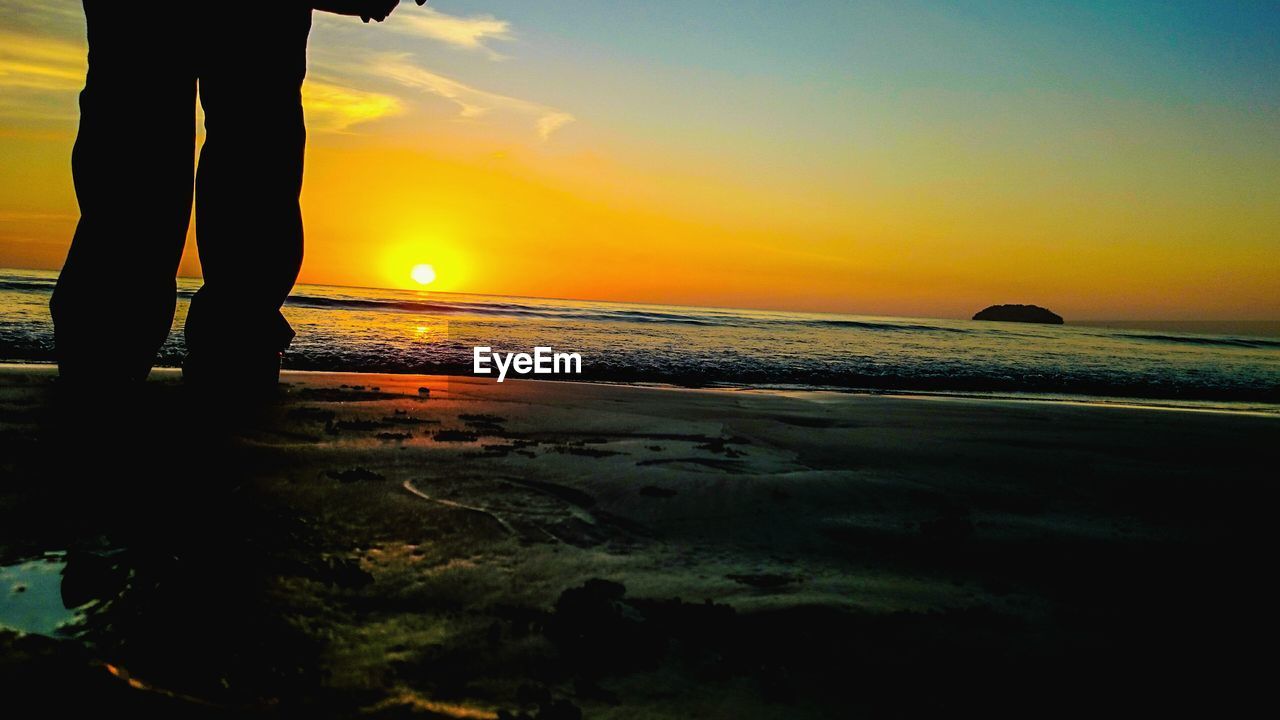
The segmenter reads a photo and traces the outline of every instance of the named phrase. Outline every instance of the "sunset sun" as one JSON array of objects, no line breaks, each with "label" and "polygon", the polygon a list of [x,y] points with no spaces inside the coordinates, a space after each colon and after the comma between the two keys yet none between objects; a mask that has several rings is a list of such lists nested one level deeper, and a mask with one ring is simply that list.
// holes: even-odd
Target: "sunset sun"
[{"label": "sunset sun", "polygon": [[414,281],[423,286],[429,285],[436,280],[436,272],[433,266],[429,264],[418,264],[412,268],[410,275]]}]

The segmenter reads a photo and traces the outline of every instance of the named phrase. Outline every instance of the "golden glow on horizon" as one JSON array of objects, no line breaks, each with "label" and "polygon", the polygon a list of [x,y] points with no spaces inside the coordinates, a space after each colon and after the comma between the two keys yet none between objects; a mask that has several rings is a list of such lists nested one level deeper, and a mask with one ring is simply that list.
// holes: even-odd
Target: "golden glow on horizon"
[{"label": "golden glow on horizon", "polygon": [[435,281],[437,277],[436,272],[433,266],[429,264],[418,264],[412,268],[410,275],[414,281],[423,286],[429,285]]}]

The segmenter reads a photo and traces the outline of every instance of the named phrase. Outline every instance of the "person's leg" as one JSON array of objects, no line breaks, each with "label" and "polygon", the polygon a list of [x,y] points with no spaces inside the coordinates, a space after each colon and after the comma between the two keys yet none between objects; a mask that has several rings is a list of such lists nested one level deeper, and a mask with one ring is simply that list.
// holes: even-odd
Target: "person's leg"
[{"label": "person's leg", "polygon": [[[63,379],[111,383],[145,378],[172,324],[176,298],[175,280],[191,213],[195,121],[195,72],[184,22],[172,22],[185,11],[176,6],[161,25],[139,22],[136,6],[111,0],[84,0],[89,42],[89,72],[80,98],[81,120],[72,158],[73,183],[82,214],[50,304],[55,327],[55,352]],[[172,33],[158,32],[156,27],[173,27]]]},{"label": "person's leg", "polygon": [[310,10],[301,2],[278,2],[242,14],[209,3],[202,11],[203,40],[200,62],[200,99],[206,115],[206,137],[197,172],[196,207],[197,240],[205,282],[193,300],[186,326],[188,357],[183,369],[190,380],[274,383],[278,376],[280,356],[294,334],[279,310],[295,282],[301,264],[303,235],[299,204],[305,141],[301,88],[306,69],[306,46],[310,25]]}]

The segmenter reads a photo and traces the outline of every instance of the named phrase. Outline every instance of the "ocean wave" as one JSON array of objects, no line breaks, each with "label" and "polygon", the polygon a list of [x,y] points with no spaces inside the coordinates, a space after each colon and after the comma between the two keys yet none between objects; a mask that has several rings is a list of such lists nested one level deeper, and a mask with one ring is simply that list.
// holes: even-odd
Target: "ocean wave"
[{"label": "ocean wave", "polygon": [[838,319],[824,320],[793,320],[795,324],[811,327],[842,328],[879,331],[928,332],[941,332],[963,334],[968,334],[972,331],[963,328],[959,328],[929,325],[884,323]]},{"label": "ocean wave", "polygon": [[52,279],[34,278],[29,279],[23,278],[5,278],[0,280],[0,290],[5,290],[23,292],[42,291],[51,293],[56,284],[56,280]]},{"label": "ocean wave", "polygon": [[321,309],[447,315],[470,315],[537,318],[581,321],[666,323],[686,325],[717,325],[723,322],[684,315],[646,311],[594,311],[579,309],[564,309],[513,303],[479,303],[448,301],[442,302],[340,298],[330,298],[307,295],[293,295],[286,302],[286,306]]},{"label": "ocean wave", "polygon": [[[723,310],[699,309],[684,313],[652,308],[633,308],[626,306],[598,308],[596,303],[584,303],[576,307],[514,302],[473,302],[461,300],[412,300],[396,298],[374,298],[334,297],[300,292],[287,298],[285,306],[323,310],[438,315],[512,317],[580,322],[666,324],[681,326],[738,328],[782,326],[804,328],[858,330],[882,332],[930,332],[954,334],[971,333],[968,329],[915,323],[879,322],[861,319],[819,318],[772,313],[757,315]],[[54,278],[9,277],[0,279],[0,290],[37,293],[52,293],[56,283]],[[178,299],[190,300],[197,290],[188,283],[176,289]]]},{"label": "ocean wave", "polygon": [[1118,336],[1146,341],[1197,345],[1204,346],[1253,348],[1257,349],[1280,348],[1280,341],[1255,338],[1218,337],[1217,338],[1193,336],[1166,335],[1133,333],[1119,333]]},{"label": "ocean wave", "polygon": [[[803,358],[733,353],[719,357],[618,347],[592,353],[582,375],[567,376],[576,382],[661,383],[693,387],[720,386],[749,387],[785,386],[889,392],[910,391],[978,393],[1005,392],[1075,396],[1265,403],[1280,404],[1280,384],[1275,373],[1255,367],[1244,373],[1210,371],[1205,365],[1185,371],[1135,371],[1122,364],[1105,368],[1090,364],[1032,367],[1012,361],[969,359],[927,362],[911,357],[845,357]],[[453,342],[419,348],[382,343],[340,344],[298,341],[285,355],[285,366],[290,369],[385,373],[471,375],[470,348]],[[51,332],[0,331],[0,361],[45,362],[53,359]],[[184,351],[180,333],[175,333],[160,351],[158,366],[180,366]]]},{"label": "ocean wave", "polygon": [[[398,291],[327,288],[302,285],[287,302],[286,315],[299,334],[286,356],[286,366],[301,369],[406,373],[468,374],[472,346],[489,345],[503,351],[524,351],[539,345],[583,353],[585,373],[574,380],[710,385],[824,387],[874,391],[987,392],[1280,403],[1280,343],[1280,339],[1258,339],[1240,331],[1218,336],[1169,332],[968,323],[954,321],[703,308]],[[52,359],[53,333],[47,298],[55,283],[52,274],[0,274],[5,307],[0,309],[0,360],[45,361]],[[184,353],[182,322],[198,281],[180,279],[178,312],[173,331],[160,353],[159,365],[179,365]]]},{"label": "ocean wave", "polygon": [[671,312],[653,309],[594,309],[590,307],[561,307],[507,302],[423,301],[391,299],[336,298],[302,294],[291,296],[286,302],[287,306],[326,310],[344,310],[417,314],[519,317],[568,321],[638,323],[730,328],[783,326],[877,331],[970,333],[963,328],[844,319],[820,319],[773,314],[758,316],[713,311],[697,314]]},{"label": "ocean wave", "polygon": [[480,303],[460,301],[435,301],[381,300],[349,298],[331,298],[309,295],[293,295],[285,302],[288,306],[324,309],[450,315],[469,315],[536,318],[579,321],[655,323],[702,326],[733,326],[751,323],[750,319],[731,317],[703,318],[690,315],[647,310],[593,310],[585,308],[564,308],[515,303]]}]

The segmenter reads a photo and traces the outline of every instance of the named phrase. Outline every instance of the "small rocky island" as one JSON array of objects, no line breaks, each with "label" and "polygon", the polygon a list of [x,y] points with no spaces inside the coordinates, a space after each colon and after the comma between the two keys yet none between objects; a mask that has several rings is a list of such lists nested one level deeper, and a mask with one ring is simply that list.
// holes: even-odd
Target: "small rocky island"
[{"label": "small rocky island", "polygon": [[1060,325],[1064,323],[1064,319],[1060,316],[1045,308],[1034,305],[1010,304],[990,306],[980,311],[973,316],[974,320],[1053,324]]}]

